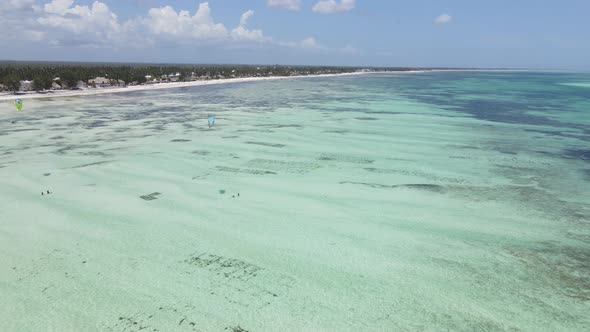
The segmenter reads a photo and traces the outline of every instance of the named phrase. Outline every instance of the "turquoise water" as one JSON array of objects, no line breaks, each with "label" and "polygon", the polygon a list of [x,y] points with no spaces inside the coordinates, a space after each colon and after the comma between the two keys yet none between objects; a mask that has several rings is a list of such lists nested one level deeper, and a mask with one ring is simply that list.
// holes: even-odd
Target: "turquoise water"
[{"label": "turquoise water", "polygon": [[[243,83],[108,95],[25,101],[25,110],[17,114],[7,102],[0,114],[0,305],[0,330],[5,331],[337,331],[417,331],[588,330],[590,306],[590,93],[590,75],[550,73],[448,72],[444,73],[380,74]],[[208,115],[216,115],[215,127],[207,129]]]}]

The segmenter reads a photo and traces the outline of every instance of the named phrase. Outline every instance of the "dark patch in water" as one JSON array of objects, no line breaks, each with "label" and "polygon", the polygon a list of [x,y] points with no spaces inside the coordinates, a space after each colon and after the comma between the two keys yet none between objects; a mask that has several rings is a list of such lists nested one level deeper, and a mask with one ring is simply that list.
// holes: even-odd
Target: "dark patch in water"
[{"label": "dark patch in water", "polygon": [[477,150],[481,149],[480,147],[468,145],[454,144],[449,144],[444,146],[450,148],[462,149]]},{"label": "dark patch in water", "polygon": [[340,184],[346,184],[361,185],[368,186],[372,188],[387,189],[395,189],[404,188],[420,190],[424,190],[437,193],[444,193],[447,191],[446,188],[440,185],[430,184],[413,184],[391,185],[386,185],[375,183],[355,182],[345,181],[340,182]]},{"label": "dark patch in water", "polygon": [[518,153],[511,150],[508,150],[496,149],[496,151],[502,153],[502,154],[517,155]]},{"label": "dark patch in water", "polygon": [[259,127],[279,128],[303,128],[303,126],[302,125],[294,124],[260,124]]},{"label": "dark patch in water", "polygon": [[543,276],[548,279],[547,286],[552,288],[554,292],[560,293],[570,298],[584,302],[590,301],[590,250],[583,246],[575,246],[551,242],[542,242],[526,247],[508,247],[507,251],[522,262],[526,268],[532,271],[534,275],[538,275]]},{"label": "dark patch in water", "polygon": [[144,200],[149,201],[157,199],[157,195],[158,196],[162,194],[158,192],[156,192],[149,194],[140,196],[140,198]]},{"label": "dark patch in water", "polygon": [[42,175],[46,176],[50,176],[52,174],[50,173],[45,173]]},{"label": "dark patch in water", "polygon": [[277,148],[282,148],[286,146],[287,145],[275,143],[257,142],[252,141],[248,141],[244,143],[246,144],[257,145],[272,147]]},{"label": "dark patch in water", "polygon": [[322,132],[327,133],[332,133],[341,134],[345,134],[351,132],[348,130],[327,130]]},{"label": "dark patch in water", "polygon": [[173,139],[169,142],[189,142],[192,140],[186,139]]},{"label": "dark patch in water", "polygon": [[274,133],[274,131],[266,129],[243,129],[239,130],[236,130],[236,132],[253,132],[270,133]]},{"label": "dark patch in water", "polygon": [[315,163],[308,162],[290,161],[285,161],[268,159],[256,158],[258,159],[253,159],[247,162],[247,167],[259,168],[274,171],[300,174],[304,174],[310,171],[322,167]]},{"label": "dark patch in water", "polygon": [[579,159],[588,162],[590,162],[590,149],[565,149],[563,153],[564,157],[568,158],[569,159]]},{"label": "dark patch in water", "polygon": [[240,136],[235,135],[233,136],[223,136],[220,138],[228,139],[237,138]]},{"label": "dark patch in water", "polygon": [[226,278],[247,281],[257,276],[259,272],[263,270],[261,267],[236,259],[221,256],[207,253],[200,253],[202,254],[192,256],[186,259],[184,263],[200,268],[206,269]]},{"label": "dark patch in water", "polygon": [[378,120],[378,118],[370,117],[355,117],[356,120],[358,120],[371,121]]},{"label": "dark patch in water", "polygon": [[191,152],[193,154],[201,155],[205,156],[210,154],[210,151],[202,150],[196,150]]},{"label": "dark patch in water", "polygon": [[278,174],[275,172],[262,170],[248,169],[244,169],[231,167],[221,166],[216,166],[215,168],[219,171],[235,173],[249,174],[262,175],[273,175]]},{"label": "dark patch in water", "polygon": [[4,130],[5,133],[14,132],[19,132],[34,131],[38,131],[41,129],[14,129],[10,130]]},{"label": "dark patch in water", "polygon": [[524,129],[524,131],[529,132],[541,133],[547,135],[554,136],[571,138],[580,139],[586,141],[590,141],[590,135],[586,134],[574,133],[557,130],[550,130]]},{"label": "dark patch in water", "polygon": [[106,123],[107,120],[96,120],[87,125],[88,130],[89,129],[101,127],[106,127],[108,126]]},{"label": "dark patch in water", "polygon": [[351,163],[360,164],[370,164],[374,162],[374,160],[369,159],[362,157],[346,155],[337,154],[329,153],[322,153],[318,158],[318,160],[325,161],[331,161]]},{"label": "dark patch in water", "polygon": [[63,139],[66,137],[62,136],[54,136],[49,139]]},{"label": "dark patch in water", "polygon": [[70,169],[82,168],[90,166],[98,165],[112,162],[115,160],[106,160],[108,161],[103,161],[91,163],[79,165],[77,166],[70,167]]},{"label": "dark patch in water", "polygon": [[91,151],[87,152],[84,152],[80,153],[81,155],[92,156],[106,156],[109,154],[99,151]]},{"label": "dark patch in water", "polygon": [[55,151],[55,153],[61,155],[66,154],[66,152],[71,151],[78,149],[89,148],[96,148],[100,146],[92,144],[88,144],[86,145],[69,145],[59,149]]}]

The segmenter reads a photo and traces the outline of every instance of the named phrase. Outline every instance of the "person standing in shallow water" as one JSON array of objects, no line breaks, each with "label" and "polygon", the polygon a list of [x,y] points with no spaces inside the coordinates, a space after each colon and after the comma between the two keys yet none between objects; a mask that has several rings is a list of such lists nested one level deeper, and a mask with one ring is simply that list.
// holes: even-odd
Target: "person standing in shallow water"
[{"label": "person standing in shallow water", "polygon": [[208,127],[210,128],[214,125],[215,121],[215,117],[213,116],[209,116],[208,121]]}]

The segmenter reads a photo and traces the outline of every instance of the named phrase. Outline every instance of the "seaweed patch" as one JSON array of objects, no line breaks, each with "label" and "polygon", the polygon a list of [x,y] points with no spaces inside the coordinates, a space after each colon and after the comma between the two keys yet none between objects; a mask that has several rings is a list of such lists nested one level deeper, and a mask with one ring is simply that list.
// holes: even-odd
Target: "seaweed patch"
[{"label": "seaweed patch", "polygon": [[244,143],[246,144],[257,145],[258,145],[277,148],[282,148],[286,146],[287,145],[275,143],[257,142],[252,141],[248,141]]},{"label": "seaweed patch", "polygon": [[196,276],[198,280],[209,280],[206,288],[210,294],[223,299],[233,305],[237,305],[241,307],[248,307],[261,308],[269,305],[283,294],[287,293],[295,285],[295,280],[287,275],[274,273],[262,267],[239,259],[227,257],[206,252],[192,254],[180,263],[189,269],[184,274]]},{"label": "seaweed patch", "polygon": [[198,331],[196,314],[198,311],[194,305],[188,304],[182,305],[176,304],[174,305],[163,305],[148,312],[138,312],[134,314],[124,314],[115,319],[115,323],[107,328],[109,331],[126,332],[136,332],[140,331],[153,332],[169,331],[172,324],[176,325],[173,330],[178,331],[187,331],[194,332]]},{"label": "seaweed patch", "polygon": [[79,165],[71,167],[70,168],[70,169],[83,168],[85,167],[99,165],[109,163],[115,161],[113,160],[106,160],[108,161],[103,161],[91,163]]},{"label": "seaweed patch", "polygon": [[246,164],[248,167],[259,168],[272,171],[281,172],[293,173],[298,174],[304,174],[321,167],[319,164],[310,162],[286,161],[275,160],[267,159],[257,158],[249,161]]},{"label": "seaweed patch", "polygon": [[362,185],[367,186],[372,188],[387,189],[401,189],[405,188],[409,189],[424,190],[437,193],[444,193],[447,191],[445,187],[440,185],[432,184],[412,184],[390,185],[386,185],[375,183],[356,182],[346,181],[341,181],[340,184],[347,184]]},{"label": "seaweed patch", "polygon": [[216,166],[216,170],[225,172],[238,173],[246,174],[263,175],[273,175],[278,174],[275,172],[263,170],[249,169],[236,168],[232,167],[220,166]]},{"label": "seaweed patch", "polygon": [[196,150],[191,152],[193,154],[201,155],[205,156],[210,154],[210,151],[202,150]]},{"label": "seaweed patch", "polygon": [[156,192],[149,194],[140,196],[140,198],[144,200],[149,201],[157,199],[157,195],[158,196],[162,194],[158,192]]},{"label": "seaweed patch", "polygon": [[187,264],[201,268],[204,268],[215,273],[216,274],[225,278],[238,279],[238,280],[247,281],[257,276],[257,274],[263,269],[260,267],[240,260],[207,253],[203,253],[191,256],[185,260]]},{"label": "seaweed patch", "polygon": [[318,158],[318,160],[325,161],[330,161],[350,163],[359,164],[369,164],[374,163],[374,160],[369,159],[367,158],[349,155],[336,154],[330,153],[322,153]]}]

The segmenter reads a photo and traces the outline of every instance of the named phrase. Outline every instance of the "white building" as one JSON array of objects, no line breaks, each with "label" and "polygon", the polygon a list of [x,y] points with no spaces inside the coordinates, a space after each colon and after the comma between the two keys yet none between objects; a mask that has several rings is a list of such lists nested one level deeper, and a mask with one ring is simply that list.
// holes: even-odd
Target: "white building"
[{"label": "white building", "polygon": [[93,79],[91,79],[87,82],[90,86],[97,87],[102,87],[121,86],[125,86],[125,82],[122,80],[111,79],[104,77],[97,77]]},{"label": "white building", "polygon": [[88,84],[89,86],[98,87],[109,87],[111,86],[110,79],[109,79],[105,77],[96,77],[96,78],[88,80]]},{"label": "white building", "polygon": [[24,81],[20,81],[20,84],[19,91],[32,91],[33,89],[33,81],[31,80],[32,81],[26,80],[22,80]]}]

